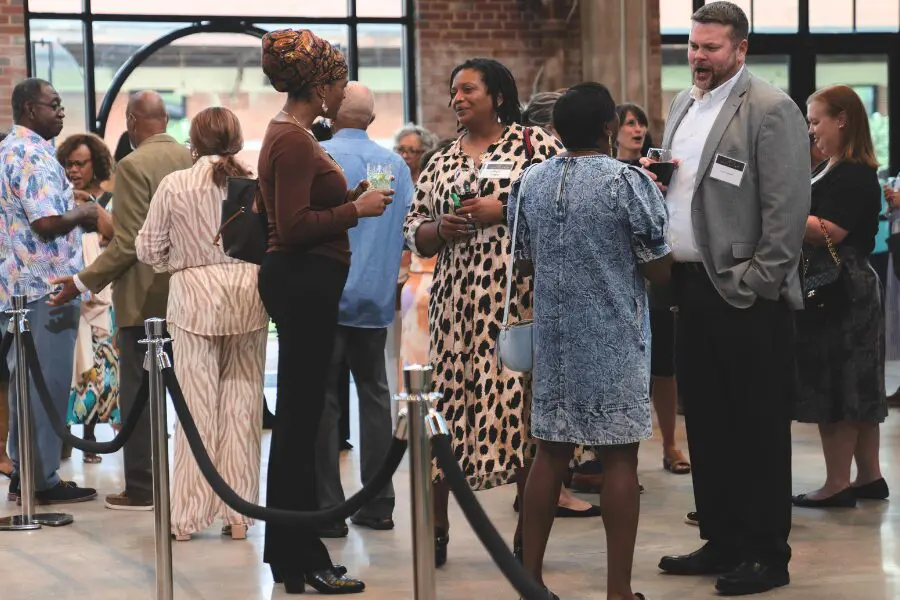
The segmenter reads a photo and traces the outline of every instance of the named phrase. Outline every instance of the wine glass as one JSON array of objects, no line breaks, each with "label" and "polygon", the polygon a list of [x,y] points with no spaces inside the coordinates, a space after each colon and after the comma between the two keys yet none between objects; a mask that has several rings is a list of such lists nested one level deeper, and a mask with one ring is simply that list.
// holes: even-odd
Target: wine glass
[{"label": "wine glass", "polygon": [[647,153],[647,158],[654,161],[661,162],[671,162],[672,160],[671,150],[664,148],[650,148]]}]

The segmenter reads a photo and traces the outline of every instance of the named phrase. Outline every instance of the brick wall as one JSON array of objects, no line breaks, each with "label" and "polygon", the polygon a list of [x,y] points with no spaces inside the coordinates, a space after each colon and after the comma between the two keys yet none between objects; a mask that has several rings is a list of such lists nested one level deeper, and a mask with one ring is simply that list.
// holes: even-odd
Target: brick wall
[{"label": "brick wall", "polygon": [[23,0],[0,0],[0,129],[7,129],[12,123],[11,108],[9,100],[14,86],[26,76],[25,47],[23,4]]},{"label": "brick wall", "polygon": [[417,14],[419,105],[420,122],[443,138],[455,136],[456,126],[455,116],[448,107],[449,75],[454,67],[468,58],[483,57],[493,58],[505,64],[516,77],[520,99],[524,103],[534,90],[536,76],[541,76],[536,86],[540,91],[572,85],[582,80],[580,14],[578,10],[572,11],[575,0],[417,0]]}]

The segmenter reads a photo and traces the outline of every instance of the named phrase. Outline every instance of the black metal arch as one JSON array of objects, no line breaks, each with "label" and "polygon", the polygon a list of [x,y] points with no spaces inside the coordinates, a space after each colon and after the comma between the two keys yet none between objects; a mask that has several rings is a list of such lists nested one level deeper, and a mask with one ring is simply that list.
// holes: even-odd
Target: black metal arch
[{"label": "black metal arch", "polygon": [[114,102],[128,77],[145,61],[158,50],[179,39],[199,33],[234,33],[250,35],[261,38],[268,32],[247,22],[210,21],[203,23],[197,23],[171,32],[144,46],[126,60],[115,74],[101,104],[96,118],[91,123],[93,131],[104,138],[107,122]]}]

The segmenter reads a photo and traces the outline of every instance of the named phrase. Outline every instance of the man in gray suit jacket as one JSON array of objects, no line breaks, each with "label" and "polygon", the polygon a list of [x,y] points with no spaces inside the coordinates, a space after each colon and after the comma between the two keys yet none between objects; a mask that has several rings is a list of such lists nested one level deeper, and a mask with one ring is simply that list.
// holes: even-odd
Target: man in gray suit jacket
[{"label": "man in gray suit jacket", "polygon": [[669,243],[674,255],[673,278],[678,315],[676,349],[677,375],[683,400],[701,537],[708,543],[690,555],[663,557],[659,567],[668,573],[684,575],[720,574],[715,588],[725,594],[754,594],[789,584],[791,505],[791,385],[793,369],[793,311],[803,307],[798,265],[810,198],[808,136],[804,117],[790,97],[750,73],[744,66],[749,25],[743,10],[729,2],[714,2],[699,9],[692,17],[689,56],[694,86],[673,101],[663,141],[679,164],[666,190],[670,214]]}]

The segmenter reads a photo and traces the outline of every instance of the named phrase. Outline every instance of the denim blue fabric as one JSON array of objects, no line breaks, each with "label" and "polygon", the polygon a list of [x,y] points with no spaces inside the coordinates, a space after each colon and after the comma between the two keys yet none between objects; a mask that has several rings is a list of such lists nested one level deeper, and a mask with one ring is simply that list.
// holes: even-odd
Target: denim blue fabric
[{"label": "denim blue fabric", "polygon": [[650,330],[645,283],[638,266],[666,255],[670,252],[665,240],[667,214],[664,200],[654,184],[640,171],[608,157],[596,156],[556,157],[529,168],[514,186],[508,201],[509,224],[512,228],[519,202],[523,205],[516,233],[516,256],[534,264],[534,381],[531,424],[533,436],[542,440],[604,446],[634,443],[652,436],[649,391]]},{"label": "denim blue fabric", "polygon": [[395,299],[402,252],[404,248],[403,225],[413,197],[413,184],[408,166],[400,156],[372,141],[363,129],[341,129],[329,140],[321,144],[343,170],[350,189],[367,179],[367,163],[391,163],[394,180],[392,187],[395,191],[392,203],[380,217],[360,219],[357,226],[348,231],[352,256],[350,270],[340,303],[339,325],[360,328],[385,328],[393,322],[395,313]]}]

